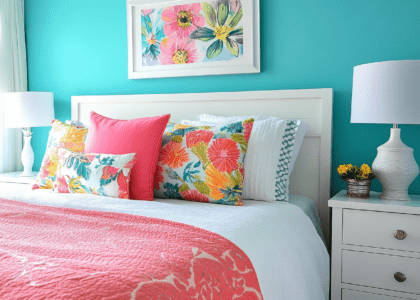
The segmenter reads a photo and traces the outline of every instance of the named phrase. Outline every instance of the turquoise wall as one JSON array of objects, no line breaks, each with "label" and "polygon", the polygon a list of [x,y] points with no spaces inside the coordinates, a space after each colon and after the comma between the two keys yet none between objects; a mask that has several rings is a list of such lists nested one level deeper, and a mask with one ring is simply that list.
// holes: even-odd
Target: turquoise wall
[{"label": "turquoise wall", "polygon": [[[353,67],[360,64],[388,60],[420,59],[420,0],[379,0],[375,1],[363,0],[260,0],[261,36],[261,74],[253,74],[175,78],[128,80],[127,69],[126,2],[122,0],[25,0],[26,26],[29,89],[33,91],[54,91],[56,119],[64,120],[71,117],[71,95],[213,92],[282,89],[323,88],[330,87],[334,89],[332,167],[332,193],[345,188],[335,171],[339,164],[348,163],[359,165],[363,163],[371,164],[376,155],[376,148],[388,140],[390,125],[350,124],[350,114]],[[402,125],[402,140],[415,150],[415,158],[420,164],[420,125]],[[33,142],[35,157],[34,169],[39,169],[46,145],[49,128],[35,128]],[[420,194],[420,175],[411,186],[410,192]],[[381,190],[381,184],[375,179],[373,190]]]}]

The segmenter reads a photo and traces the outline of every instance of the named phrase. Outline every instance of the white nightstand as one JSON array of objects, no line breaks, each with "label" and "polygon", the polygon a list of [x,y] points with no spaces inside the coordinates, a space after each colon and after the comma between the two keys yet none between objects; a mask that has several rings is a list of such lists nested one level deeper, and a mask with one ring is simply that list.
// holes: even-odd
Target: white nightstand
[{"label": "white nightstand", "polygon": [[358,299],[387,300],[420,299],[420,196],[411,195],[412,201],[383,201],[379,199],[380,192],[371,192],[371,199],[348,198],[345,190],[341,192],[327,202],[332,209],[331,300],[354,300]]},{"label": "white nightstand", "polygon": [[0,182],[16,183],[25,184],[30,184],[31,181],[36,179],[36,177],[37,173],[35,171],[33,177],[20,177],[20,175],[22,172],[23,171],[19,171],[17,172],[5,173],[1,173],[0,176]]}]

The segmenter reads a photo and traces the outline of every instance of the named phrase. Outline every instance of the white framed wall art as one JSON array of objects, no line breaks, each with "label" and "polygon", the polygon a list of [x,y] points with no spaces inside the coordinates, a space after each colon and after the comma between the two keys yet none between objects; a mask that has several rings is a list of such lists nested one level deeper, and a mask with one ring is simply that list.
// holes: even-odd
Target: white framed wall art
[{"label": "white framed wall art", "polygon": [[188,76],[245,73],[260,73],[259,0],[181,0],[173,1],[151,0],[127,0],[128,65],[128,79]]}]

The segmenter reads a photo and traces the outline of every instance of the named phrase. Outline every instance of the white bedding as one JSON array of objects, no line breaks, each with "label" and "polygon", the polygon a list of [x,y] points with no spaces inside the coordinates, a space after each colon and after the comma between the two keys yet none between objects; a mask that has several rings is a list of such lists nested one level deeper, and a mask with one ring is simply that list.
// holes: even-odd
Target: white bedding
[{"label": "white bedding", "polygon": [[174,200],[161,199],[151,202],[126,200],[90,195],[66,194],[59,194],[53,193],[48,190],[30,190],[30,185],[18,184],[0,183],[0,198],[23,201],[30,203],[90,210],[109,211],[160,218],[184,223],[199,227],[217,233],[238,245],[250,258],[257,273],[261,289],[265,300],[298,299],[307,300],[328,299],[329,287],[329,256],[324,244],[308,216],[297,206],[281,202],[270,203],[261,201],[243,200],[244,206],[238,207]]}]

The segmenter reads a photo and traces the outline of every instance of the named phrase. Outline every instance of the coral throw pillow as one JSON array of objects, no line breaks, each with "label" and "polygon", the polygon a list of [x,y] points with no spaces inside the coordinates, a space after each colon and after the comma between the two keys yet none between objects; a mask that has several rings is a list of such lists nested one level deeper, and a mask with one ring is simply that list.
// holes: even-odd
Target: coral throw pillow
[{"label": "coral throw pillow", "polygon": [[90,120],[89,134],[86,142],[85,153],[123,154],[132,153],[137,153],[137,161],[132,170],[129,189],[130,199],[139,200],[153,200],[153,178],[159,156],[163,133],[170,118],[169,114],[161,116],[128,120],[120,120],[108,118],[91,111]]},{"label": "coral throw pillow", "polygon": [[54,191],[60,193],[84,193],[118,198],[129,199],[129,184],[131,171],[136,161],[136,153],[121,155],[97,154],[90,154],[73,152],[63,149],[59,149],[58,154],[59,160],[56,175],[56,180],[54,183]]},{"label": "coral throw pillow", "polygon": [[40,171],[38,174],[34,184],[33,183],[32,189],[53,189],[53,183],[56,178],[56,173],[58,161],[58,156],[57,152],[60,147],[72,151],[79,152],[83,152],[85,147],[85,141],[87,136],[88,130],[87,128],[79,128],[75,126],[66,124],[58,120],[53,120],[47,144],[47,148],[42,162]]},{"label": "coral throw pillow", "polygon": [[177,124],[171,132],[165,132],[154,182],[155,196],[161,198],[170,198],[230,205],[241,205],[244,175],[244,160],[253,124],[253,118],[219,127],[215,126],[193,126]]}]

